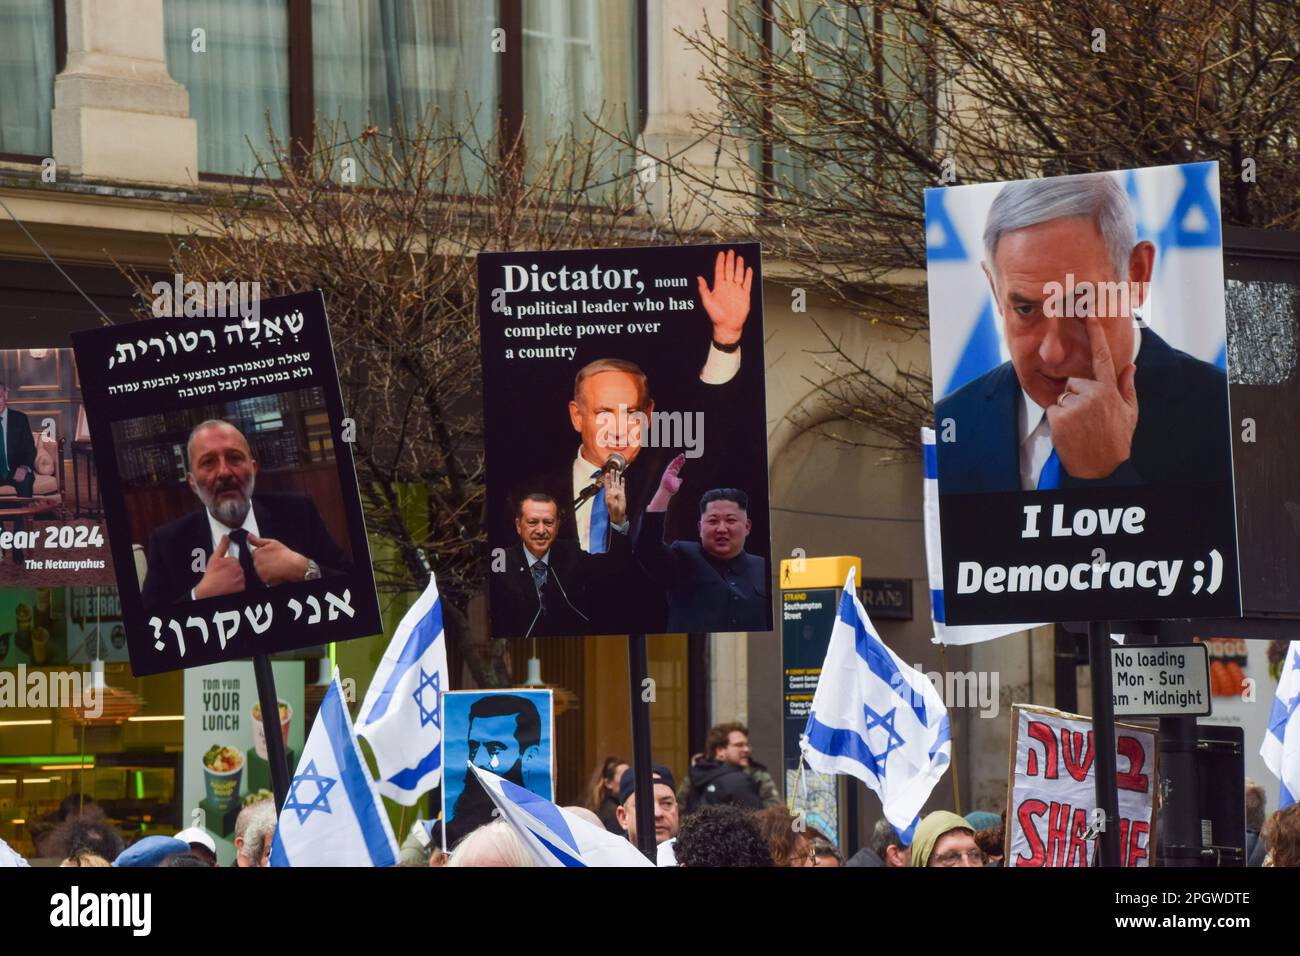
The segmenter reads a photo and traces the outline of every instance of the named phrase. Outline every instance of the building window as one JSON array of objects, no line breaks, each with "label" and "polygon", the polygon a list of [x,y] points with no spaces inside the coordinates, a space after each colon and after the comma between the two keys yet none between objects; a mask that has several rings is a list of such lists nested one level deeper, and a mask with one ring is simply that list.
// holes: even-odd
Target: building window
[{"label": "building window", "polygon": [[[383,130],[435,112],[439,122],[465,138],[466,173],[472,178],[500,121],[508,139],[523,127],[528,154],[537,161],[564,134],[592,135],[592,118],[611,130],[637,132],[643,123],[645,78],[643,49],[646,0],[330,0],[165,0],[167,63],[173,77],[189,89],[191,113],[198,122],[200,171],[206,176],[252,175],[256,171],[246,138],[264,155],[268,153],[267,114],[277,137],[300,157],[311,154],[316,124],[343,124],[353,136],[372,124]],[[208,52],[193,51],[193,30],[203,27]],[[493,30],[504,29],[505,50],[495,51]]]},{"label": "building window", "polygon": [[52,0],[6,0],[0,7],[0,74],[5,78],[4,91],[0,99],[0,155],[14,159],[45,158],[51,154],[51,111],[53,107],[53,83],[56,70],[56,2]]},{"label": "building window", "polygon": [[[545,157],[549,147],[570,133],[582,139],[597,133],[597,126],[624,136],[639,131],[639,3],[635,0],[551,0],[522,4],[522,115],[525,142],[529,157]],[[620,159],[626,163],[632,158],[624,154]]]},{"label": "building window", "polygon": [[468,171],[481,164],[475,145],[490,141],[495,121],[500,57],[492,51],[492,31],[497,25],[494,5],[479,0],[313,0],[311,11],[312,75],[314,108],[319,123],[344,125],[353,136],[372,124],[383,130],[405,124],[410,130],[422,119],[461,133],[467,141],[465,159]]},{"label": "building window", "polygon": [[[749,29],[742,38],[730,29],[729,39],[760,59],[790,71],[795,63],[810,73],[810,82],[835,114],[868,116],[933,147],[935,142],[934,83],[926,57],[927,41],[922,31],[878,7],[850,12],[809,0],[777,5],[767,0],[730,0],[733,15],[744,17]],[[804,129],[802,136],[786,135],[779,141],[754,135],[749,156],[759,175],[759,201],[774,212],[784,203],[802,203],[809,197],[833,196],[861,174],[864,163],[874,166],[875,177],[898,176],[898,171],[884,168],[884,158],[851,153],[846,157],[850,170],[836,160],[844,142],[839,129],[817,129],[809,121],[806,104],[795,101],[778,114],[770,105],[763,106],[763,128]],[[808,56],[802,62],[793,45],[794,29],[802,30]],[[752,51],[747,38],[759,36],[760,50]],[[763,83],[766,94],[773,94],[770,79]],[[776,91],[788,97],[789,87]],[[858,148],[863,142],[849,139]]]},{"label": "building window", "polygon": [[[190,114],[197,121],[199,169],[205,173],[250,176],[256,174],[255,152],[269,164],[273,161],[269,128],[281,143],[287,143],[290,132],[289,0],[164,0],[165,57],[170,75],[188,89]],[[195,30],[202,30],[201,39],[196,39]]]}]

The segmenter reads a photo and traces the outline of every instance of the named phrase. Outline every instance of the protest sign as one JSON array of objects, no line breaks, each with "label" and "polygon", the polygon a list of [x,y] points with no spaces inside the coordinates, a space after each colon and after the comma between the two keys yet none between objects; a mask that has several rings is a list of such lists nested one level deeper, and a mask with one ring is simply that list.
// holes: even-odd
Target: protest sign
[{"label": "protest sign", "polygon": [[1156,843],[1154,806],[1159,780],[1157,734],[1140,726],[1115,724],[1118,767],[1119,821],[1105,821],[1097,809],[1092,720],[1046,708],[1015,704],[1013,714],[1006,826],[1007,867],[1089,867],[1100,825],[1119,827],[1122,866],[1149,867]]},{"label": "protest sign", "polygon": [[484,254],[478,258],[479,306],[482,349],[492,632],[497,637],[659,632],[768,631],[772,628],[760,246],[744,244]]},{"label": "protest sign", "polygon": [[447,692],[441,695],[446,763],[442,792],[445,848],[452,848],[460,838],[492,818],[495,805],[486,790],[468,770],[469,764],[502,777],[548,800],[554,800],[554,712],[551,690],[525,689]]},{"label": "protest sign", "polygon": [[926,190],[926,224],[945,622],[956,625],[1234,616],[1240,609],[1226,362],[1222,251],[1216,163],[1205,163]]},{"label": "protest sign", "polygon": [[163,319],[86,331],[73,335],[104,499],[132,669],[138,676],[379,633],[381,624],[349,438],[356,424],[345,419],[322,298],[315,292],[268,300],[246,317]]}]

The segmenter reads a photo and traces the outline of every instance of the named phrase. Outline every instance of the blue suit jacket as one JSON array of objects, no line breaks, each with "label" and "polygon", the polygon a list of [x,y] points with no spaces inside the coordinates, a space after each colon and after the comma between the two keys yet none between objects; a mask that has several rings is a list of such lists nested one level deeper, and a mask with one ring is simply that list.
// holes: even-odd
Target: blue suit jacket
[{"label": "blue suit jacket", "polygon": [[[1232,480],[1226,375],[1222,370],[1169,346],[1149,328],[1143,328],[1135,379],[1139,411],[1129,459],[1105,479],[1077,479],[1062,470],[1061,488],[1171,484]],[[960,388],[936,404],[936,418],[939,489],[942,494],[1020,491],[1018,406],[1022,389],[1013,367],[1009,361]],[[943,441],[948,419],[953,421],[955,441]]]}]

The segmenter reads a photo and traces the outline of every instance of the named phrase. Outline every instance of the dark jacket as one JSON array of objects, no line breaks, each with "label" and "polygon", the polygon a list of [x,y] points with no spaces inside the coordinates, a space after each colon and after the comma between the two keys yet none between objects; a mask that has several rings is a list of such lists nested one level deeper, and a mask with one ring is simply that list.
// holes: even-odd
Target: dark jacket
[{"label": "dark jacket", "polygon": [[492,633],[497,638],[517,638],[531,636],[567,636],[604,633],[603,602],[593,602],[593,597],[617,591],[611,583],[630,563],[630,547],[625,534],[611,533],[609,552],[593,555],[583,551],[575,540],[555,540],[546,556],[548,572],[540,597],[521,541],[507,550],[505,571],[490,573]]},{"label": "dark jacket", "polygon": [[627,833],[619,823],[616,814],[619,804],[615,798],[606,794],[597,811],[597,815],[608,831],[619,836],[623,836]]},{"label": "dark jacket", "polygon": [[1267,854],[1267,847],[1258,831],[1246,830],[1246,838],[1245,855],[1247,860],[1246,865],[1250,867],[1261,867]]},{"label": "dark jacket", "polygon": [[764,631],[771,629],[767,565],[763,558],[743,551],[729,561],[720,561],[708,555],[698,541],[674,541],[670,544],[664,543],[664,512],[645,512],[633,546],[636,560],[668,594],[668,631],[678,633],[713,631],[719,632]]},{"label": "dark jacket", "polygon": [[[1136,364],[1135,386],[1139,409],[1130,458],[1105,479],[1077,479],[1062,470],[1060,488],[1100,487],[1232,481],[1226,376],[1222,370],[1169,346],[1149,328],[1144,328]],[[942,495],[1020,490],[1018,418],[1022,387],[1009,361],[960,388],[936,404],[936,424],[941,437],[950,426],[956,440],[937,442],[939,491]]]},{"label": "dark jacket", "polygon": [[694,764],[689,771],[690,789],[687,796],[685,811],[689,813],[700,807],[724,804],[731,804],[747,809],[761,810],[764,806],[755,783],[742,769],[730,763],[706,759]]},{"label": "dark jacket", "polygon": [[[206,510],[198,510],[158,528],[151,533],[148,545],[148,569],[142,592],[143,605],[147,608],[162,607],[191,600],[190,593],[203,577],[202,572],[193,570],[195,549],[210,557],[212,550],[211,530]],[[351,572],[353,565],[352,558],[334,542],[311,498],[294,494],[255,494],[251,502],[260,537],[274,539],[317,563],[323,576]]]}]

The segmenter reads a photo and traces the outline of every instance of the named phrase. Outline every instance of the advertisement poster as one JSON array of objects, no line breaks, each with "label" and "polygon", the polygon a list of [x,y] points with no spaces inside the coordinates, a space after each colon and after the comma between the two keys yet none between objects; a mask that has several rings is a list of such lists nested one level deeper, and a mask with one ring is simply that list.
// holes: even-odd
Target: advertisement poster
[{"label": "advertisement poster", "polygon": [[[184,674],[184,721],[182,784],[182,826],[204,826],[216,842],[219,865],[226,866],[234,864],[233,830],[239,810],[250,802],[273,797],[266,743],[252,661],[240,661],[187,669]],[[280,731],[285,742],[290,766],[295,766],[305,738],[304,687],[305,664],[294,661],[272,661],[272,669],[281,712]]]},{"label": "advertisement poster", "polygon": [[499,691],[456,691],[442,694],[446,767],[442,792],[446,848],[453,847],[464,836],[492,818],[494,805],[488,794],[468,770],[468,764],[493,773],[548,800],[554,800],[554,712],[551,690],[522,689]]},{"label": "advertisement poster", "polygon": [[682,632],[771,631],[772,623],[760,246],[743,244],[486,254],[478,256],[479,310],[482,347],[491,624],[494,637]]},{"label": "advertisement poster", "polygon": [[82,395],[72,349],[0,349],[0,522],[0,588],[72,585],[114,585],[113,561],[99,503],[100,493],[92,464],[92,446],[85,424]]},{"label": "advertisement poster", "polygon": [[382,630],[348,430],[359,426],[345,418],[322,297],[316,292],[267,300],[243,318],[170,318],[90,330],[73,335],[111,537],[132,671],[138,676],[370,635]]},{"label": "advertisement poster", "polygon": [[67,589],[67,642],[69,663],[85,663],[96,660],[111,662],[124,662],[128,660],[125,629],[122,619],[120,598],[116,587],[106,586],[72,587]]},{"label": "advertisement poster", "polygon": [[1217,164],[1203,163],[926,190],[927,263],[946,623],[954,625],[1236,616],[1240,610],[1226,357],[1223,270]]},{"label": "advertisement poster", "polygon": [[68,629],[64,608],[66,593],[65,588],[0,588],[0,667],[24,664],[32,666],[69,664],[68,645]]},{"label": "advertisement poster", "polygon": [[[1085,867],[1091,865],[1096,842],[1096,795],[1093,768],[1094,746],[1091,719],[1048,709],[1015,704],[1005,865],[1015,867]],[[1159,779],[1157,735],[1140,727],[1116,723],[1117,775],[1121,866],[1149,867],[1156,845],[1154,806]]]}]

